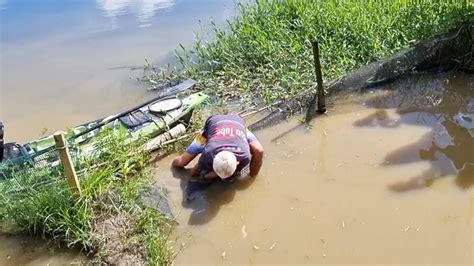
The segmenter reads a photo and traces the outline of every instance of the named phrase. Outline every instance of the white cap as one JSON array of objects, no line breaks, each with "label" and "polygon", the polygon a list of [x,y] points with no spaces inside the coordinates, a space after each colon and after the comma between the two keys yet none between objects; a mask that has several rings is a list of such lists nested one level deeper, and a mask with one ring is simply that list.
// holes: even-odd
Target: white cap
[{"label": "white cap", "polygon": [[218,153],[217,153],[213,160],[213,168],[215,172],[220,178],[225,179],[232,176],[234,173],[237,167],[237,159],[235,155],[231,152],[227,151],[222,151]]}]

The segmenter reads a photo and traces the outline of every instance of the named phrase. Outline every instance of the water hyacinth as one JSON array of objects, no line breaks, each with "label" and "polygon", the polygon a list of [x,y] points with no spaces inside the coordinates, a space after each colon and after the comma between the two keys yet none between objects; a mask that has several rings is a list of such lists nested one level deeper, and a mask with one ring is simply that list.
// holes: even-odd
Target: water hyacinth
[{"label": "water hyacinth", "polygon": [[322,69],[325,80],[329,80],[374,61],[384,58],[409,45],[455,26],[470,19],[473,15],[474,4],[469,1],[415,1],[405,0],[383,1],[349,1],[329,0],[325,1],[305,0],[258,0],[238,5],[239,15],[228,22],[227,28],[219,28],[212,23],[212,36],[208,42],[198,38],[190,52],[183,47],[177,53],[179,66],[173,69],[154,71],[145,77],[145,81],[156,81],[164,78],[191,77],[200,81],[201,87],[217,93],[221,96],[228,97],[240,95],[257,96],[269,102],[294,95],[300,91],[314,86],[315,78],[313,72],[311,49],[307,41],[314,38],[320,41]]}]

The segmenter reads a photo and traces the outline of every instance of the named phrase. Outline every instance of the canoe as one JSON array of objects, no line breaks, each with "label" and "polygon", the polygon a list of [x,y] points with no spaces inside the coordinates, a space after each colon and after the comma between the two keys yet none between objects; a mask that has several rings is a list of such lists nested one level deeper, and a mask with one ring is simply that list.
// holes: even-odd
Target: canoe
[{"label": "canoe", "polygon": [[[125,134],[126,143],[130,143],[142,138],[152,138],[167,131],[175,125],[182,122],[188,123],[195,108],[203,103],[208,97],[205,93],[199,92],[185,97],[167,97],[154,101],[135,109],[129,111],[120,116],[115,115],[77,126],[71,129],[66,130],[65,137],[69,143],[80,148],[82,154],[88,154],[94,152],[96,146],[95,144],[99,138],[100,134],[106,129],[110,129],[115,133]],[[54,136],[52,135],[46,137],[28,142],[22,145],[14,143],[8,143],[4,145],[3,162],[22,161],[28,160],[49,150],[55,146]]]}]

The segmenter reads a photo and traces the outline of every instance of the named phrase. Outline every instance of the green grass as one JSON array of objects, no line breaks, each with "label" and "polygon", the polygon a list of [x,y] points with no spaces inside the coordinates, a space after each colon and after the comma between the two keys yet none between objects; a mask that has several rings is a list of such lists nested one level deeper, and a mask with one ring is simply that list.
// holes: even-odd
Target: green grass
[{"label": "green grass", "polygon": [[127,230],[130,241],[127,247],[153,265],[165,265],[171,262],[173,254],[168,238],[172,227],[167,219],[156,211],[143,207],[138,200],[139,193],[151,180],[147,169],[148,155],[141,153],[138,145],[124,145],[123,138],[110,136],[103,138],[98,147],[102,150],[99,157],[89,158],[83,158],[76,164],[76,168],[81,172],[80,180],[82,191],[82,195],[78,197],[71,193],[63,177],[49,176],[49,183],[41,186],[36,186],[37,181],[35,169],[29,169],[21,176],[0,183],[0,227],[1,231],[45,237],[55,240],[58,244],[65,244],[69,247],[83,249],[86,254],[91,254],[97,263],[105,261],[108,253],[104,240],[107,236],[103,234],[101,228],[96,227],[103,221],[112,217],[120,216],[125,218],[130,226]]},{"label": "green grass", "polygon": [[307,41],[314,38],[320,41],[321,59],[324,79],[328,81],[367,64],[391,55],[395,52],[414,43],[446,30],[474,16],[473,3],[467,0],[449,1],[433,1],[395,0],[391,1],[329,0],[320,1],[312,0],[259,0],[244,4],[238,4],[239,14],[236,18],[229,21],[227,27],[219,28],[213,24],[211,42],[198,37],[192,49],[187,50],[182,46],[178,54],[178,66],[163,70],[155,69],[143,79],[151,84],[156,84],[159,80],[186,77],[191,77],[200,81],[201,88],[217,93],[222,98],[245,95],[249,98],[258,97],[270,102],[278,99],[291,97],[306,89],[312,88],[315,82],[311,49]]}]

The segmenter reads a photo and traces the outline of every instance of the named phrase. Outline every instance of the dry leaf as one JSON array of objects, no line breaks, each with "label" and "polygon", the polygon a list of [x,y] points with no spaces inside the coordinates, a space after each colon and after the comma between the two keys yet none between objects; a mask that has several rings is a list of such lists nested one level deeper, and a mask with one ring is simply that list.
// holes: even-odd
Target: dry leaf
[{"label": "dry leaf", "polygon": [[278,242],[274,242],[270,247],[269,250],[272,250],[276,247],[277,243]]},{"label": "dry leaf", "polygon": [[246,231],[246,227],[244,224],[241,230],[242,234],[242,239],[246,238],[248,235]]}]

